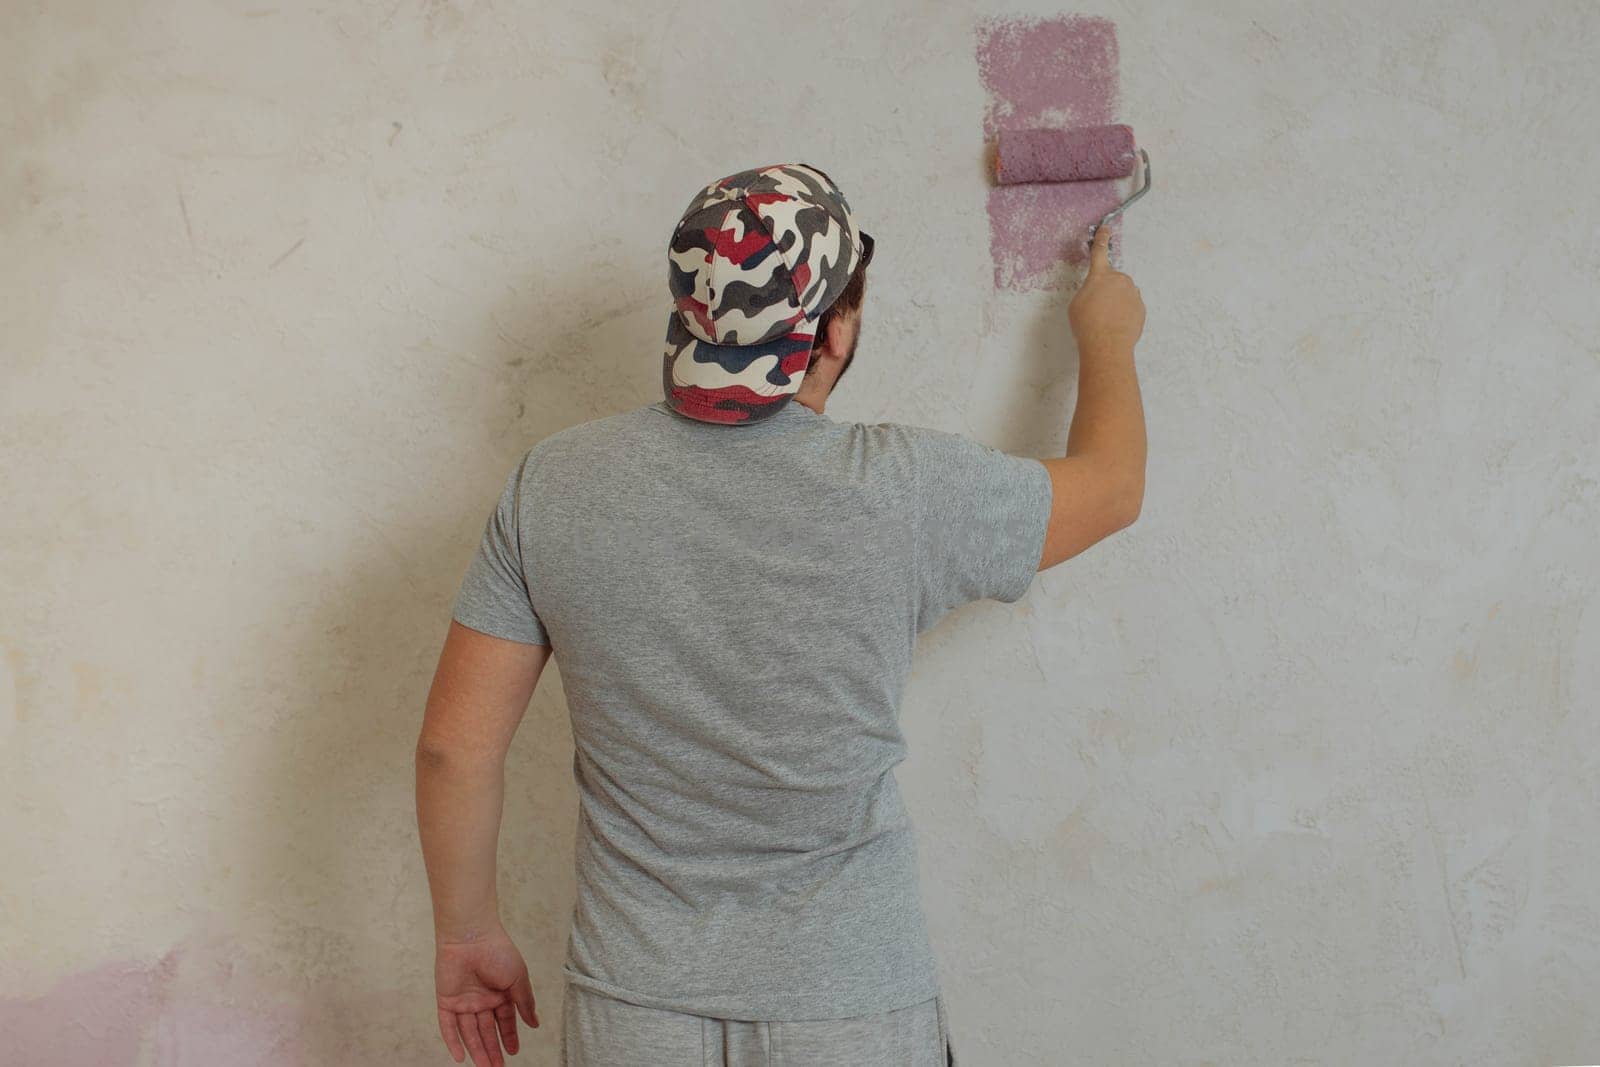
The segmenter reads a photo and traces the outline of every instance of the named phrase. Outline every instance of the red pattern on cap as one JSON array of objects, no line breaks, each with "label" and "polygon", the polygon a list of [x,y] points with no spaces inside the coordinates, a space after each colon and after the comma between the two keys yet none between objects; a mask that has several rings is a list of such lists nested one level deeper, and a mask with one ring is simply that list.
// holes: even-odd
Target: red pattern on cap
[{"label": "red pattern on cap", "polygon": [[716,336],[715,325],[710,317],[708,306],[703,302],[696,300],[691,296],[683,296],[676,301],[677,308],[681,311],[689,311],[709,336]]},{"label": "red pattern on cap", "polygon": [[718,401],[731,401],[739,405],[763,408],[790,402],[792,394],[770,395],[758,394],[740,384],[713,389],[698,387],[674,387],[667,395],[681,413],[702,421],[727,424],[751,421],[754,417],[751,412],[740,407],[718,407]]},{"label": "red pattern on cap", "polygon": [[809,264],[802,262],[790,271],[793,280],[797,298],[803,298],[805,291],[811,280],[812,272]]},{"label": "red pattern on cap", "polygon": [[775,192],[768,193],[748,193],[744,198],[745,202],[760,215],[760,209],[768,204],[780,201],[791,201],[796,198],[788,194]]},{"label": "red pattern on cap", "polygon": [[703,232],[715,244],[714,253],[736,264],[741,264],[750,256],[771,243],[770,233],[760,230],[747,231],[743,238],[735,239],[734,230],[708,228]]}]

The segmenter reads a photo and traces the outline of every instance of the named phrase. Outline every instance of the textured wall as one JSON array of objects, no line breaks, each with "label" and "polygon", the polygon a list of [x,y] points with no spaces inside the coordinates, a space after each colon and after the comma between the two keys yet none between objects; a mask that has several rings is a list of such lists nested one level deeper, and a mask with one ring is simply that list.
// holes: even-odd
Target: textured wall
[{"label": "textured wall", "polygon": [[[860,356],[830,416],[932,424],[1035,455],[1063,448],[1077,370],[1060,289],[996,290],[986,209],[979,17],[1061,11],[942,3],[780,5],[412,3],[261,6],[51,1],[0,12],[0,466],[7,508],[0,541],[0,1027],[9,1063],[116,1065],[436,1063],[429,910],[413,819],[410,753],[453,592],[508,464],[548,432],[658,398],[667,231],[697,186],[742,166],[799,158],[830,170],[879,241]],[[1600,1061],[1600,795],[1600,601],[1595,528],[1600,521],[1600,244],[1592,176],[1600,171],[1599,15],[1586,0],[1414,4],[1124,1],[1081,8],[1115,23],[1123,119],[1151,152],[1157,187],[1125,219],[1123,254],[1151,309],[1140,358],[1151,455],[1145,511],[1135,528],[1042,576],[1020,604],[973,604],[925,635],[904,715],[914,752],[899,774],[922,833],[926,894],[963,1064],[1546,1064]],[[533,966],[545,1021],[520,1061],[553,1065],[575,810],[558,663],[547,675],[515,745],[502,854],[507,921]]]}]

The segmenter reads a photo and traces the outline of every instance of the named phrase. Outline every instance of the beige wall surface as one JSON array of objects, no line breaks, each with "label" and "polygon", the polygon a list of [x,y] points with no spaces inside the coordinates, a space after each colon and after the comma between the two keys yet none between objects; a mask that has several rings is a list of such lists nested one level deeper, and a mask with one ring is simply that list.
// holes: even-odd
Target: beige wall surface
[{"label": "beige wall surface", "polygon": [[[450,2],[5,2],[0,9],[0,1058],[9,1065],[425,1064],[446,1062],[432,1012],[432,928],[412,808],[412,748],[453,594],[508,466],[538,438],[660,397],[668,231],[698,186],[745,166],[804,159],[828,170],[879,243],[858,359],[827,414],[937,426],[1035,456],[1062,451],[1077,375],[1061,289],[996,289],[989,245],[976,26],[986,15],[1062,15],[1058,7],[911,2],[796,5]],[[1600,756],[1600,236],[1593,176],[1600,173],[1600,14],[1581,0],[1323,4],[1123,0],[1076,9],[1116,24],[1121,117],[1151,152],[1157,185],[1125,218],[1122,254],[1150,309],[1139,360],[1151,447],[1145,508],[1135,527],[1039,578],[1019,604],[970,604],[924,635],[902,717],[913,751],[898,773],[919,830],[928,913],[963,1064],[1555,1064],[1600,1062]],[[555,1064],[576,799],[557,659],[513,747],[501,857],[505,920],[531,964],[544,1022],[516,1062]]]}]

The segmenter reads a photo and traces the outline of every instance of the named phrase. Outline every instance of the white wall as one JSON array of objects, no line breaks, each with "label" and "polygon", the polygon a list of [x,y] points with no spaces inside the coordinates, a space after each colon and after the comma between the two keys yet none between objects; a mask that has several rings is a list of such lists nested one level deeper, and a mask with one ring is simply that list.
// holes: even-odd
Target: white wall
[{"label": "white wall", "polygon": [[[1003,9],[948,3],[777,5],[394,3],[267,6],[78,1],[0,12],[0,583],[0,1030],[26,1063],[444,1063],[432,1012],[431,925],[413,818],[410,752],[455,587],[507,467],[534,439],[659,397],[667,233],[696,187],[746,165],[803,159],[829,170],[879,241],[860,355],[829,415],[936,425],[1033,455],[1062,451],[1077,373],[1060,291],[995,292],[989,259],[974,22]],[[1593,177],[1600,169],[1600,14],[1584,0],[1339,5],[1128,0],[1079,8],[1118,24],[1123,107],[1155,163],[1156,187],[1126,218],[1123,259],[1150,307],[1139,358],[1151,447],[1146,507],[1136,527],[1041,577],[1021,604],[969,606],[925,636],[903,717],[915,753],[899,773],[921,833],[928,905],[962,1064],[1594,1063],[1599,1055],[1599,743],[1600,245]],[[532,964],[544,1021],[520,1061],[554,1064],[575,808],[558,664],[548,672],[515,745],[501,857],[506,920]]]}]

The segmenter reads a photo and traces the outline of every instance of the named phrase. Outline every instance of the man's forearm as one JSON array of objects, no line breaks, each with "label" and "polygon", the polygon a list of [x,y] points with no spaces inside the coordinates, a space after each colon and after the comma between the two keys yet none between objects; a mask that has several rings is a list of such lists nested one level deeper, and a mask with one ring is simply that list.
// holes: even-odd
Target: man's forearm
[{"label": "man's forearm", "polygon": [[416,804],[420,838],[432,897],[436,936],[444,941],[471,941],[499,924],[496,856],[504,793],[504,760],[448,752],[419,745],[416,754]]},{"label": "man's forearm", "polygon": [[1067,455],[1095,455],[1112,468],[1125,473],[1130,495],[1135,502],[1142,501],[1147,447],[1145,422],[1132,347],[1106,347],[1080,351],[1079,389],[1075,409],[1068,436]]}]

